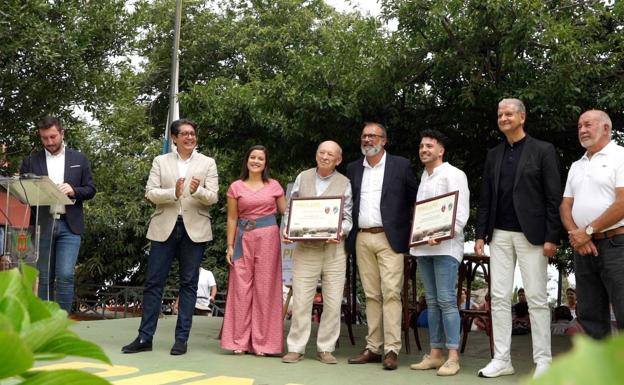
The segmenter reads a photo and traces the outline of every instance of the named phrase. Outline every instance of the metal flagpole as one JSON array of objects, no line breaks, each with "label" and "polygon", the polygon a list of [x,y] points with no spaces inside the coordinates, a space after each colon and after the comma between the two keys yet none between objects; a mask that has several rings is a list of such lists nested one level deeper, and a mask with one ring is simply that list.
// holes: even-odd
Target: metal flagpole
[{"label": "metal flagpole", "polygon": [[165,153],[172,151],[172,145],[170,139],[170,135],[169,128],[172,122],[179,119],[179,102],[177,97],[178,91],[179,65],[179,49],[180,31],[182,7],[182,0],[176,0],[176,9],[174,23],[174,35],[172,55],[170,87],[169,100],[169,108],[162,152]]}]

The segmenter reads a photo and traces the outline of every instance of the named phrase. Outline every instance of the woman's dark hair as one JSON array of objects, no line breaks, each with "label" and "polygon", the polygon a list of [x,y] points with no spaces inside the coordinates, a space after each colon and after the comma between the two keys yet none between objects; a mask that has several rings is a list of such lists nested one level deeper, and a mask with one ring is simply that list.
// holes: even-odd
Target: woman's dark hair
[{"label": "woman's dark hair", "polygon": [[250,147],[246,153],[242,163],[241,173],[239,179],[243,180],[243,181],[249,178],[249,170],[247,164],[249,157],[253,151],[258,150],[263,151],[265,156],[265,167],[262,173],[262,180],[267,183],[269,179],[269,155],[267,150],[264,146],[260,145],[255,145]]}]

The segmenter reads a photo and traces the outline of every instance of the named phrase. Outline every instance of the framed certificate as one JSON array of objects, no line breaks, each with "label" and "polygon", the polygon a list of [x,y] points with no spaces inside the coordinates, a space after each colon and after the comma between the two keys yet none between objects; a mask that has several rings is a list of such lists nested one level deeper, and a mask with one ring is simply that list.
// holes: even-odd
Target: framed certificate
[{"label": "framed certificate", "polygon": [[289,216],[287,227],[287,237],[292,240],[319,240],[338,239],[341,229],[343,208],[344,200],[342,196],[330,196],[326,197],[302,198],[297,197],[290,200]]},{"label": "framed certificate", "polygon": [[426,245],[429,239],[442,240],[450,239],[454,237],[454,230],[456,218],[457,206],[459,191],[455,191],[415,203],[412,225],[412,229],[410,235],[410,246]]}]

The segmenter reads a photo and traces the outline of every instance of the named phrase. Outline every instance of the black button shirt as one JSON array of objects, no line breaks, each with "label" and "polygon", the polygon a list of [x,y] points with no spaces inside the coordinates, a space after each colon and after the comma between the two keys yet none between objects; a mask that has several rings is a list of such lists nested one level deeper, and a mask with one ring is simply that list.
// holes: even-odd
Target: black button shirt
[{"label": "black button shirt", "polygon": [[510,231],[522,231],[515,210],[513,202],[513,188],[518,165],[527,136],[512,144],[506,141],[500,173],[498,191],[498,198],[496,216],[495,228]]}]

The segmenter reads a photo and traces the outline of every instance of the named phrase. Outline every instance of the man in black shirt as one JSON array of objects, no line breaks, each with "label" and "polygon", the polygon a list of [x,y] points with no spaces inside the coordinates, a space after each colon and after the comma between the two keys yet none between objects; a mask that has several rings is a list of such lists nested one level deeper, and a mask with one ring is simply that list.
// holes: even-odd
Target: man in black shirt
[{"label": "man in black shirt", "polygon": [[510,358],[511,334],[512,330],[511,303],[515,265],[517,259],[525,288],[532,326],[533,355],[536,366],[535,377],[546,370],[551,361],[550,311],[548,306],[546,285],[548,258],[555,256],[561,228],[558,211],[562,196],[559,169],[555,150],[552,144],[535,139],[525,133],[524,126],[526,115],[524,104],[519,99],[503,99],[498,106],[498,125],[506,140],[489,151],[485,163],[477,217],[475,253],[484,256],[484,245],[489,242],[491,254],[491,303],[494,345],[494,359],[478,373],[481,377],[496,377],[515,373]]}]

